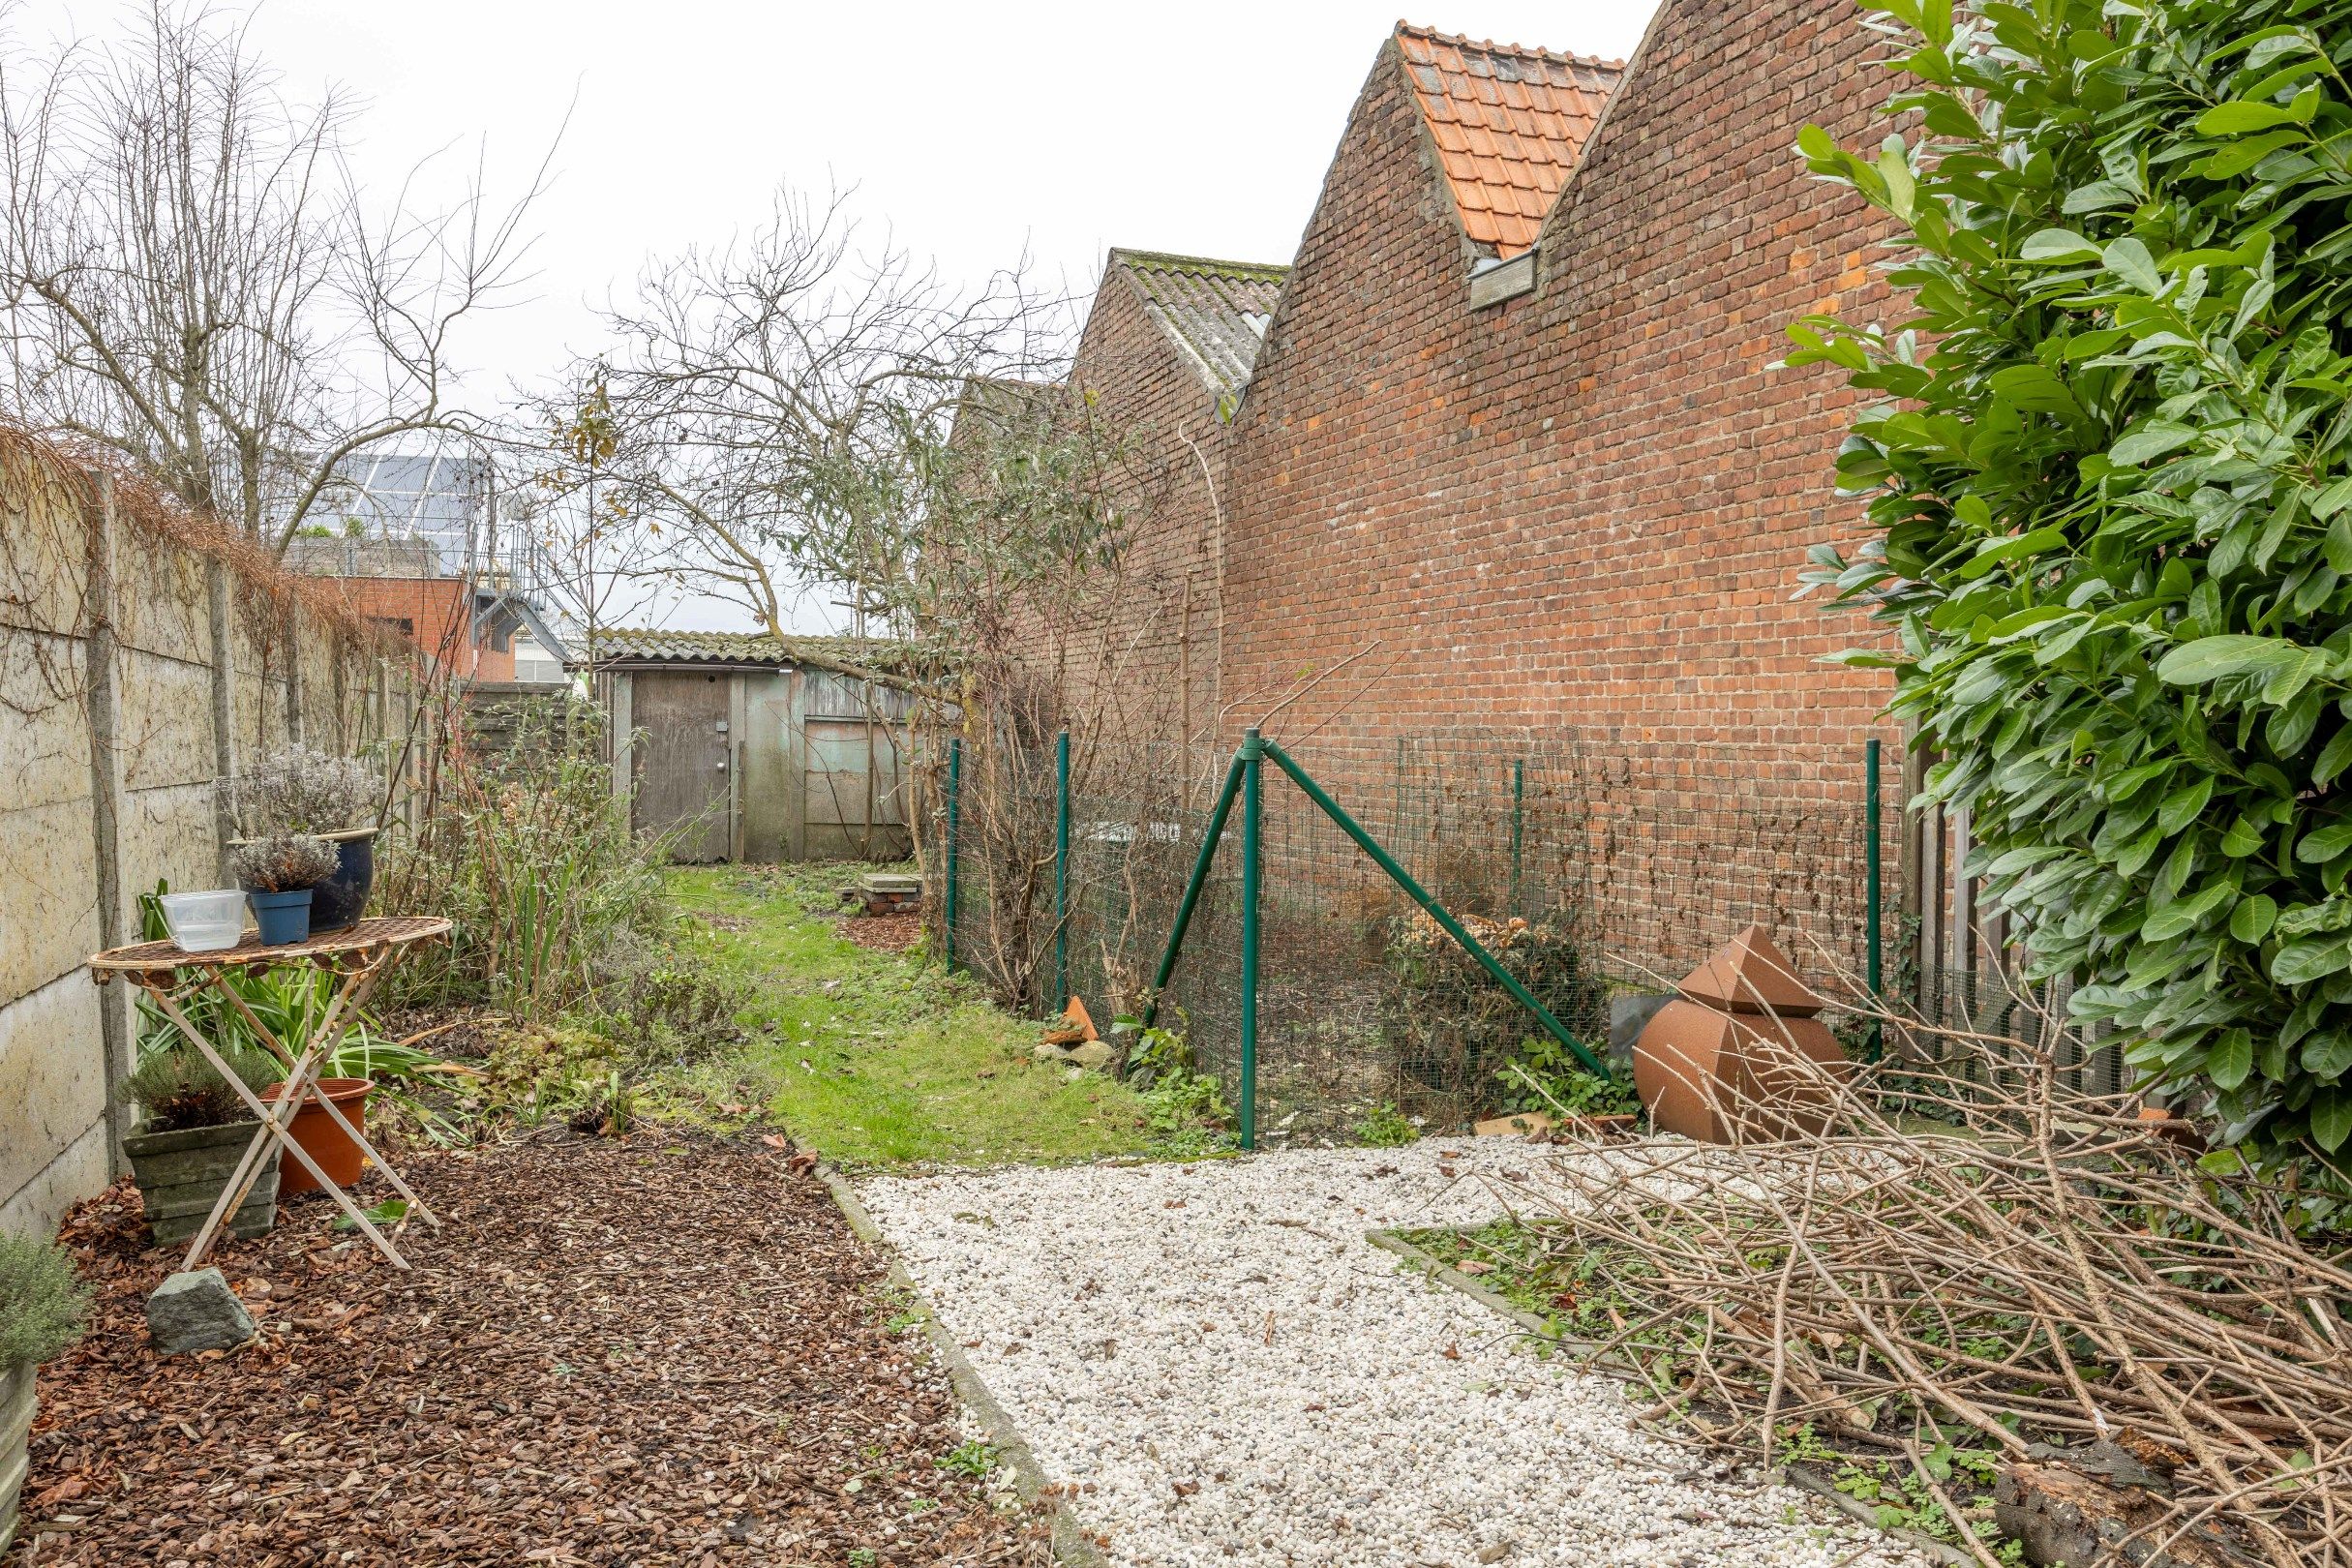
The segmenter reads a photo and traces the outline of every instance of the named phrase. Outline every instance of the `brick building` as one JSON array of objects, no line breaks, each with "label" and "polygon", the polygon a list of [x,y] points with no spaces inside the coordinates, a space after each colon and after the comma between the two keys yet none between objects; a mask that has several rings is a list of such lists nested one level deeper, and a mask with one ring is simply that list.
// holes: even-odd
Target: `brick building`
[{"label": "brick building", "polygon": [[353,615],[398,633],[434,665],[460,681],[483,687],[561,684],[564,647],[546,611],[551,599],[546,564],[527,529],[499,526],[490,466],[479,458],[432,452],[366,454],[343,465],[314,516],[341,518],[341,528],[317,523],[289,541],[286,558],[291,568],[328,581]]},{"label": "brick building", "polygon": [[[1854,511],[1833,495],[1831,465],[1849,401],[1828,370],[1776,371],[1786,322],[1806,311],[1862,303],[1878,230],[1860,205],[1809,181],[1789,149],[1808,120],[1853,136],[1887,91],[1851,9],[1815,0],[1669,0],[1627,68],[1400,30],[1383,47],[1353,111],[1232,433],[1224,592],[1265,609],[1229,626],[1223,675],[1234,689],[1279,689],[1292,672],[1378,642],[1383,678],[1308,697],[1281,722],[1312,727],[1346,705],[1335,727],[1363,735],[1464,722],[1573,726],[1643,748],[1734,741],[1824,755],[1852,749],[1884,698],[1877,680],[1815,662],[1857,634],[1855,623],[1791,597],[1807,544],[1854,533]],[[1542,135],[1481,134],[1481,123],[1533,119]],[[1544,87],[1555,107],[1547,120],[1521,106]],[[1538,222],[1524,212],[1554,190]]]},{"label": "brick building", "polygon": [[1070,383],[1090,398],[1122,452],[1122,479],[1133,520],[1117,566],[1117,591],[1040,650],[1058,661],[1070,717],[1084,730],[1125,745],[1213,742],[1218,736],[1226,617],[1221,591],[1222,513],[1231,425],[1287,275],[1287,267],[1113,249],[1073,362]]},{"label": "brick building", "polygon": [[1809,121],[1851,142],[1867,135],[1890,88],[1856,12],[1830,0],[1665,0],[1630,62],[1586,59],[1402,25],[1378,46],[1290,269],[1250,268],[1249,340],[1224,363],[1189,347],[1171,291],[1214,284],[1217,265],[1114,251],[1072,377],[1141,433],[1169,477],[1189,465],[1215,483],[1208,508],[1166,503],[1122,625],[1136,681],[1161,709],[1148,727],[1228,748],[1251,722],[1327,760],[1345,795],[1384,815],[1399,839],[1429,829],[1407,804],[1405,747],[1473,733],[1553,747],[1546,789],[1611,819],[1607,898],[1641,918],[1611,939],[1664,963],[1740,918],[1806,925],[1857,954],[1862,740],[1880,735],[1884,680],[1820,661],[1867,633],[1855,618],[1794,596],[1808,545],[1859,534],[1857,508],[1834,495],[1832,462],[1853,400],[1830,369],[1777,370],[1789,320],[1817,310],[1871,316],[1884,228],[1858,200],[1810,180],[1791,148]]}]

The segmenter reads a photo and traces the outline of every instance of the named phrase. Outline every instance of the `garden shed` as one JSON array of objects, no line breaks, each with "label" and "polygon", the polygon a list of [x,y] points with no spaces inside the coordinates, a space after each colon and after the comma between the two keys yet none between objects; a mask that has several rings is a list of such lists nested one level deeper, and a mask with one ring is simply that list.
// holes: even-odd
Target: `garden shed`
[{"label": "garden shed", "polygon": [[794,639],[793,650],[763,634],[624,629],[598,630],[594,663],[597,692],[617,738],[614,788],[634,795],[633,821],[641,831],[677,831],[674,859],[690,862],[901,859],[912,853],[905,790],[912,775],[908,727],[916,700],[907,693],[802,662],[811,651],[855,664],[886,663],[897,645],[844,638]]}]

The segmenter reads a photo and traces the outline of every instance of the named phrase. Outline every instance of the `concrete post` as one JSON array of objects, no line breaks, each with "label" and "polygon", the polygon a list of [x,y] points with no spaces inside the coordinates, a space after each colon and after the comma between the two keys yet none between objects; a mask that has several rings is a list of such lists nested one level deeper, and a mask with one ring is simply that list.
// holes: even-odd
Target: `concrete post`
[{"label": "concrete post", "polygon": [[[85,519],[88,539],[85,657],[86,661],[86,717],[90,747],[95,898],[100,947],[110,950],[128,941],[120,849],[120,817],[123,787],[120,738],[119,653],[114,622],[116,608],[114,555],[117,519],[113,474],[101,470],[96,512]],[[132,1067],[133,1042],[128,985],[100,987],[99,1002],[110,1170],[127,1169],[122,1141],[130,1129],[130,1109],[121,1097],[121,1087]]]},{"label": "concrete post", "polygon": [[217,556],[207,559],[207,606],[212,653],[210,680],[214,748],[216,839],[221,870],[226,877],[227,844],[237,831],[223,784],[235,770],[234,702],[235,658],[229,575],[226,561]]}]

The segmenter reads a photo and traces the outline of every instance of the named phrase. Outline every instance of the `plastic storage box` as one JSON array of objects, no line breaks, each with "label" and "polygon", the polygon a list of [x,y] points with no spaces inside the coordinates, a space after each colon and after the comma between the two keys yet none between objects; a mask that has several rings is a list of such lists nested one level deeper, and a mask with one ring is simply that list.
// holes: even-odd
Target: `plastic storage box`
[{"label": "plastic storage box", "polygon": [[187,952],[220,951],[234,947],[242,934],[245,910],[244,893],[234,889],[164,894],[161,903],[173,941]]}]

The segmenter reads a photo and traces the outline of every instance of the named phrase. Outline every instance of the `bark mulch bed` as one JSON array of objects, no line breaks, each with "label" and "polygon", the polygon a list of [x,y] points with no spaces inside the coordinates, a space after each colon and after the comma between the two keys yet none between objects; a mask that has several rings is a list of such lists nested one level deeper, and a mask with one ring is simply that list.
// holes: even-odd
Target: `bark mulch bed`
[{"label": "bark mulch bed", "polygon": [[923,918],[920,912],[878,916],[853,915],[837,922],[837,929],[851,941],[864,947],[888,952],[902,952],[914,945],[923,931]]},{"label": "bark mulch bed", "polygon": [[63,1236],[100,1294],[81,1346],[42,1372],[22,1541],[8,1565],[628,1564],[1013,1565],[1047,1561],[1044,1521],[1016,1507],[993,1507],[987,1485],[939,1462],[961,1442],[955,1398],[919,1333],[893,1332],[881,1260],[853,1236],[824,1189],[776,1139],[724,1142],[654,1129],[618,1141],[549,1133],[471,1150],[408,1154],[402,1166],[447,1227],[408,1227],[405,1275],[328,1223],[334,1211],[317,1195],[297,1201],[270,1237],[227,1246],[216,1258],[262,1326],[254,1343],[196,1359],[160,1359],[147,1348],[142,1301],[177,1259],[145,1250],[137,1193],[125,1183],[75,1209]]}]

